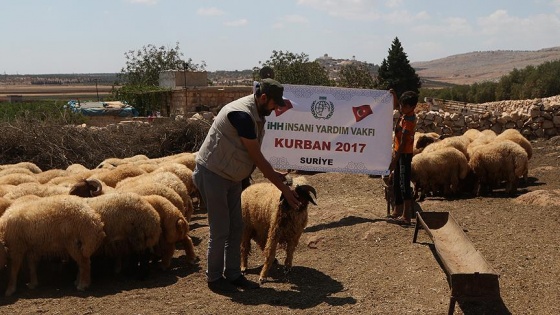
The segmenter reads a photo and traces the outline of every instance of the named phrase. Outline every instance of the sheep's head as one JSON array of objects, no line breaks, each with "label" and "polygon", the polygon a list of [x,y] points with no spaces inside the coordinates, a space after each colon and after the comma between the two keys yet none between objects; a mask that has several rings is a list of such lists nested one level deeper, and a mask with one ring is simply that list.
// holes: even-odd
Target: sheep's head
[{"label": "sheep's head", "polygon": [[424,148],[430,144],[438,141],[441,140],[441,136],[440,138],[436,138],[429,136],[421,135],[418,139],[415,146],[416,149],[422,149]]},{"label": "sheep's head", "polygon": [[[299,197],[299,201],[301,202],[301,206],[298,210],[302,210],[306,209],[310,201],[313,205],[317,205],[313,198],[317,198],[316,194],[316,190],[312,186],[308,185],[299,185],[294,188]],[[285,210],[291,209],[287,201],[283,195],[281,195],[280,200],[282,208]],[[313,197],[311,195],[313,193]]]},{"label": "sheep's head", "polygon": [[74,185],[70,190],[69,194],[78,196],[83,197],[95,197],[101,195],[102,191],[102,185],[100,181],[96,179],[86,179],[79,182]]}]

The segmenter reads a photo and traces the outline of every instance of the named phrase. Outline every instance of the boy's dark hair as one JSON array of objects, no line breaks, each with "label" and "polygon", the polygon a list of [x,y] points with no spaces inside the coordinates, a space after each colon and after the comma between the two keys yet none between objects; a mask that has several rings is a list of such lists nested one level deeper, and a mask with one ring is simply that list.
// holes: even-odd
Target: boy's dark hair
[{"label": "boy's dark hair", "polygon": [[411,106],[413,107],[417,105],[418,101],[418,95],[416,92],[412,91],[405,91],[401,96],[399,100],[402,105],[406,105]]}]

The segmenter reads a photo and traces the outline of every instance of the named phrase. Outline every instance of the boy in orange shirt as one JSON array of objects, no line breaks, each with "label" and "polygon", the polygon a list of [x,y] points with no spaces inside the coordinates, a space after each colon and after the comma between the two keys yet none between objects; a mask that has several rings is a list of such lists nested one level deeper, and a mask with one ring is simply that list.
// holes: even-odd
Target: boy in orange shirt
[{"label": "boy in orange shirt", "polygon": [[[395,210],[389,215],[393,222],[404,225],[410,225],[412,216],[413,196],[411,184],[411,164],[413,153],[414,137],[416,126],[416,117],[414,111],[418,101],[418,94],[412,91],[408,91],[403,93],[399,99],[399,107],[401,115],[395,127],[394,142],[394,154],[389,169],[393,174],[393,186],[395,201]],[[396,97],[393,91],[392,92],[395,99],[396,101]]]}]

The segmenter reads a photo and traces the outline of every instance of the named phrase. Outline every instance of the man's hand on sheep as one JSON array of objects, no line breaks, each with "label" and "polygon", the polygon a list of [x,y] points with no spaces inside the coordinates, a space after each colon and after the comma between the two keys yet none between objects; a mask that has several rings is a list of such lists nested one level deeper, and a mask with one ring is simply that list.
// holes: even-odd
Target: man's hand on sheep
[{"label": "man's hand on sheep", "polygon": [[299,198],[297,192],[293,189],[286,185],[284,185],[284,189],[281,190],[283,195],[285,199],[288,203],[293,209],[298,209],[301,207],[301,203],[298,198]]}]

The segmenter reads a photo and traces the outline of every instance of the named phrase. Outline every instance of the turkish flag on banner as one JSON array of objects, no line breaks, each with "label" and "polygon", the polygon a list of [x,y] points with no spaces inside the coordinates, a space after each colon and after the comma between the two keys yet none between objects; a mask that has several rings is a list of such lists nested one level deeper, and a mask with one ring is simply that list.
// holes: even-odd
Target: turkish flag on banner
[{"label": "turkish flag on banner", "polygon": [[356,107],[352,107],[352,108],[356,121],[357,122],[361,121],[364,118],[373,113],[370,105],[363,105]]},{"label": "turkish flag on banner", "polygon": [[281,115],[285,112],[292,108],[293,108],[293,106],[290,100],[286,99],[284,99],[285,105],[286,106],[282,107],[278,106],[276,110],[275,108],[276,117],[280,116]]}]

